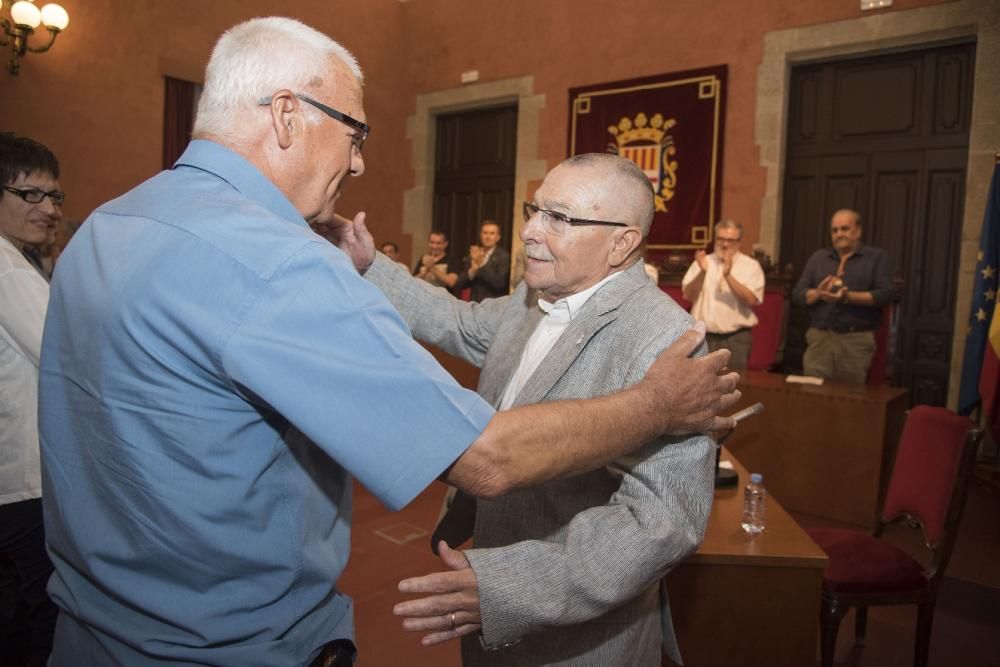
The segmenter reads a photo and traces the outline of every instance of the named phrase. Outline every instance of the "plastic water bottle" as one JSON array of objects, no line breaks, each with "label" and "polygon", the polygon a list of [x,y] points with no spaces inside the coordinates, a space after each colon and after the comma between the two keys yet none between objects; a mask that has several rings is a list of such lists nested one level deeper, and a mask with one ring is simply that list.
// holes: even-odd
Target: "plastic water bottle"
[{"label": "plastic water bottle", "polygon": [[745,488],[744,507],[741,525],[744,531],[754,537],[765,530],[765,512],[766,490],[763,485],[763,476],[758,473],[751,473],[750,481]]}]

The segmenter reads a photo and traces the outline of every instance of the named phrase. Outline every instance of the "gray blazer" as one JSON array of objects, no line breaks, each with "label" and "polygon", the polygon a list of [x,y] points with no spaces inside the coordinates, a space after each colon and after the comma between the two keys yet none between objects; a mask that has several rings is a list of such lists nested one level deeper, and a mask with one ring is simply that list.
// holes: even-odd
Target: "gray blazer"
[{"label": "gray blazer", "polygon": [[[474,547],[466,552],[478,579],[482,616],[482,637],[464,637],[462,650],[464,665],[569,665],[594,667],[660,665],[660,642],[673,659],[680,661],[661,577],[696,548],[703,536],[713,497],[714,442],[704,436],[685,438],[662,438],[600,470],[514,492],[494,501],[478,500]],[[601,288],[586,303],[517,396],[516,404],[607,395],[640,381],[656,356],[693,323],[689,315],[647,279],[641,261]],[[458,301],[444,290],[410,278],[405,271],[380,255],[366,276],[384,291],[417,337],[482,367],[478,392],[496,406],[542,314],[535,297],[522,283],[512,295],[475,304]]]}]

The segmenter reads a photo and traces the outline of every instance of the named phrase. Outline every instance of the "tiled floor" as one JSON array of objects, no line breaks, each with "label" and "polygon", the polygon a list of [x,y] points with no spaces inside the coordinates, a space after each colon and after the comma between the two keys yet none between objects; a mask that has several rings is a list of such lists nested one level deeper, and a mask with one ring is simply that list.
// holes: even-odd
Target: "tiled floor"
[{"label": "tiled floor", "polygon": [[420,646],[421,633],[403,632],[399,618],[392,615],[392,606],[405,598],[397,589],[398,580],[443,569],[438,559],[429,550],[429,536],[437,518],[446,487],[436,482],[401,512],[390,513],[371,495],[362,489],[355,488],[352,556],[341,582],[341,589],[354,598],[356,630],[359,649],[358,667],[448,667],[461,665],[457,642],[435,647]]},{"label": "tiled floor", "polygon": [[[436,482],[404,510],[394,514],[384,509],[375,498],[362,489],[356,489],[352,559],[341,581],[343,590],[355,598],[358,642],[360,648],[359,667],[457,667],[460,663],[457,643],[427,649],[419,644],[419,633],[406,633],[391,612],[393,605],[404,598],[395,588],[399,579],[441,570],[440,562],[429,552],[429,532],[435,523],[445,487]],[[933,630],[930,665],[934,667],[995,667],[1000,665],[1000,489],[978,482],[971,489],[958,541],[939,600]],[[910,667],[916,614],[912,607],[874,608],[869,613],[867,640],[862,650],[853,649],[853,612],[844,619],[838,641],[837,664],[858,667]],[[916,555],[921,550],[919,536],[904,529],[893,529],[888,535],[900,547]],[[816,519],[797,517],[802,523],[816,525]]]}]

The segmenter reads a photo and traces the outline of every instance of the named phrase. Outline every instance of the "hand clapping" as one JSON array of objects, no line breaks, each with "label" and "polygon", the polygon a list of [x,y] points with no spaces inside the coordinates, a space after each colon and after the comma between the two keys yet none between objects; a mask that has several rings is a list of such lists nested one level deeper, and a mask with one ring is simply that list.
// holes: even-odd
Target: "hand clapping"
[{"label": "hand clapping", "polygon": [[841,301],[843,297],[843,293],[846,287],[842,280],[839,276],[828,275],[818,284],[817,288],[818,299],[828,302],[834,302]]}]

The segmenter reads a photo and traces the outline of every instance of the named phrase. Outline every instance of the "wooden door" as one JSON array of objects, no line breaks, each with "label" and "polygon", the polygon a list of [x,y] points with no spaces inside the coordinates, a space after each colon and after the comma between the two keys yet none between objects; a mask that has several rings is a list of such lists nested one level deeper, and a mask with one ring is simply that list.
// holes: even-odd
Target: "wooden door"
[{"label": "wooden door", "polygon": [[[901,296],[891,334],[890,369],[893,384],[910,388],[913,403],[946,404],[954,312],[970,116],[975,44],[959,43],[916,50],[798,66],[792,69],[781,242],[781,265],[791,265],[796,281],[810,253],[829,244],[829,219],[838,208],[855,208],[863,218],[863,242],[885,249],[890,255]],[[782,370],[799,372],[809,314],[805,309],[791,308]]]},{"label": "wooden door", "polygon": [[514,208],[514,188],[517,122],[517,108],[513,105],[437,116],[437,130],[433,218],[432,229],[446,232],[449,239],[449,253],[458,261],[467,254],[469,246],[478,242],[478,228],[483,219],[492,219],[499,224],[502,236],[500,244],[510,251]]}]

